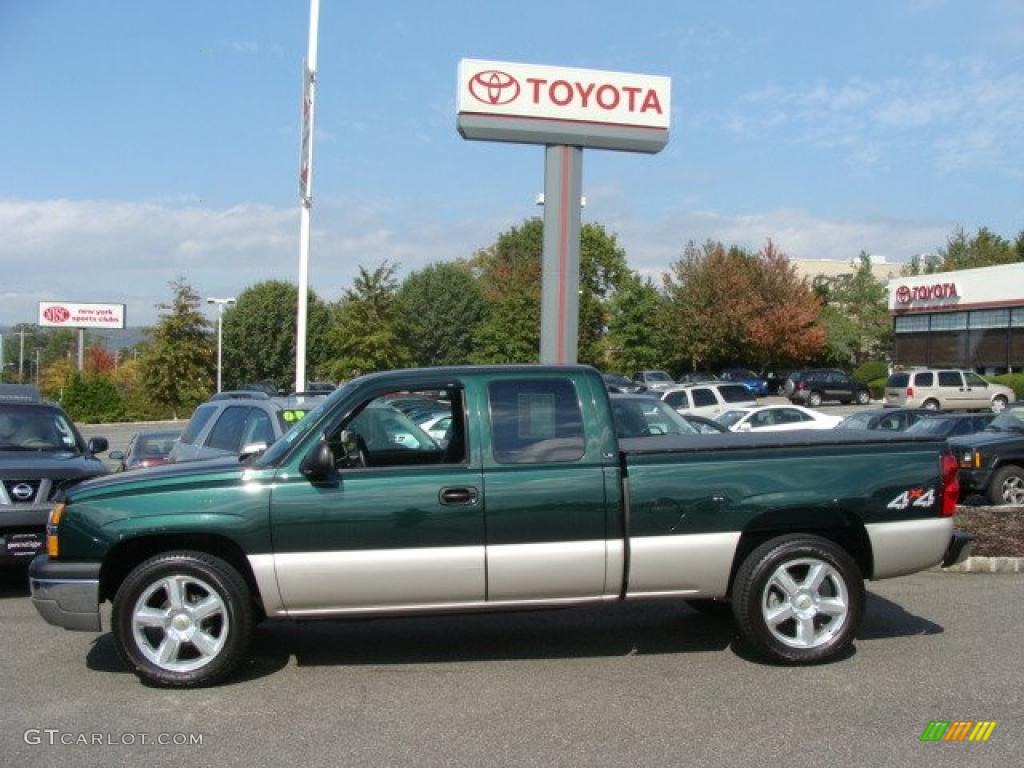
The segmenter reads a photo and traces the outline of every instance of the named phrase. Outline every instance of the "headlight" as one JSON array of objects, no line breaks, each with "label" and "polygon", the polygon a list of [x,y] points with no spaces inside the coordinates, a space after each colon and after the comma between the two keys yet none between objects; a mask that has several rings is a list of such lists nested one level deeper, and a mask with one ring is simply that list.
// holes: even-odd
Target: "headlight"
[{"label": "headlight", "polygon": [[981,467],[981,455],[980,451],[975,449],[976,450],[965,450],[959,458],[960,467],[969,469],[973,468],[976,469]]}]

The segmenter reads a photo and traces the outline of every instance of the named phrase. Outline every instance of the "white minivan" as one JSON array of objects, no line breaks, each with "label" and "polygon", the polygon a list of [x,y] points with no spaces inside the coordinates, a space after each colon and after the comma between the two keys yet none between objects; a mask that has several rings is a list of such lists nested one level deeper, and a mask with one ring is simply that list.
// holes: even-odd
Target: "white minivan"
[{"label": "white minivan", "polygon": [[988,382],[975,372],[956,369],[918,369],[892,373],[886,382],[884,401],[886,406],[920,407],[932,410],[990,410],[998,412],[1015,399],[1014,391],[1008,387]]}]

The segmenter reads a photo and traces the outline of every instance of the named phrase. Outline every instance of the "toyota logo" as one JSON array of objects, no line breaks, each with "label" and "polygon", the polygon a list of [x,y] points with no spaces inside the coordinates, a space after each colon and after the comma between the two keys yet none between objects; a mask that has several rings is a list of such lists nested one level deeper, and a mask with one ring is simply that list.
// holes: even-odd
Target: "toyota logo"
[{"label": "toyota logo", "polygon": [[33,487],[26,483],[20,483],[12,488],[12,494],[18,501],[25,501],[32,497],[34,493]]},{"label": "toyota logo", "polygon": [[60,306],[52,306],[45,309],[43,313],[44,318],[49,322],[58,323],[66,322],[70,317],[70,311],[64,307]]},{"label": "toyota logo", "polygon": [[896,291],[896,300],[898,303],[905,304],[910,303],[911,299],[911,289],[907,286],[903,285],[898,287]]},{"label": "toyota logo", "polygon": [[517,79],[508,73],[496,70],[487,70],[475,74],[470,80],[468,85],[471,93],[478,101],[496,106],[508,104],[515,100],[520,94],[520,85]]}]

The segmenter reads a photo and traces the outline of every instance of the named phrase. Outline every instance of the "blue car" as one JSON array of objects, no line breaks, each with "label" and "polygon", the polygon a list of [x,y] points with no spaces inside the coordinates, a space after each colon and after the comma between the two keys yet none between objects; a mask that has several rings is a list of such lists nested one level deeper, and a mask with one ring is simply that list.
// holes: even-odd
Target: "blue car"
[{"label": "blue car", "polygon": [[769,393],[767,380],[759,376],[748,369],[738,368],[732,368],[721,372],[720,379],[742,384],[746,386],[755,397],[766,397]]}]

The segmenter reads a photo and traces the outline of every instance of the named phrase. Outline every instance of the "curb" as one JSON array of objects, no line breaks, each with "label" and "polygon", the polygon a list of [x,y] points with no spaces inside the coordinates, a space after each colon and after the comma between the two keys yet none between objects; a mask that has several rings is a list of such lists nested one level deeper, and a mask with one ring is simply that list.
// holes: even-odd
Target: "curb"
[{"label": "curb", "polygon": [[961,563],[946,568],[936,567],[939,571],[947,573],[988,573],[993,574],[1024,573],[1024,557],[999,557],[971,556]]}]

